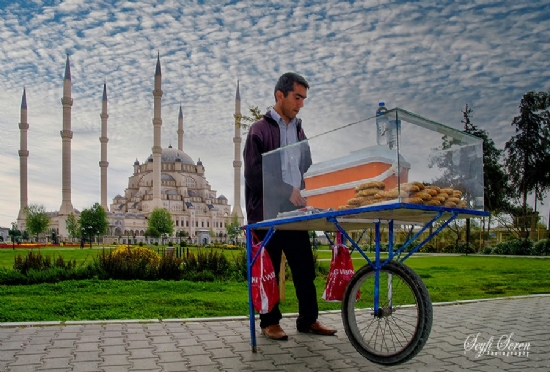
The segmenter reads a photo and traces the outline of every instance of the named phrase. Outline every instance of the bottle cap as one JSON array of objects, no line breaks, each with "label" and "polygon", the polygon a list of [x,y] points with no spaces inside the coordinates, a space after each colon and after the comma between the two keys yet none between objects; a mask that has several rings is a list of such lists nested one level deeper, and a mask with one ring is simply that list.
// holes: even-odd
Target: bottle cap
[{"label": "bottle cap", "polygon": [[385,106],[385,103],[383,102],[379,102],[379,107]]}]

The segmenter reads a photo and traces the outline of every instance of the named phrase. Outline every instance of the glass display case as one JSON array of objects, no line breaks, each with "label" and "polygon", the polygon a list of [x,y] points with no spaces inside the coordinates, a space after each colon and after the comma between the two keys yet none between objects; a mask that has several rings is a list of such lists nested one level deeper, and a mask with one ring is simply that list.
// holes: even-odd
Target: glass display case
[{"label": "glass display case", "polygon": [[318,134],[313,133],[318,127],[306,126],[305,131],[309,139],[263,154],[262,163],[263,170],[264,220],[287,216],[304,209],[289,202],[293,188],[297,188],[307,201],[306,209],[325,210],[342,210],[381,205],[385,203],[402,203],[472,210],[483,210],[484,197],[482,140],[466,133],[399,108],[388,110],[384,115],[326,130]]}]

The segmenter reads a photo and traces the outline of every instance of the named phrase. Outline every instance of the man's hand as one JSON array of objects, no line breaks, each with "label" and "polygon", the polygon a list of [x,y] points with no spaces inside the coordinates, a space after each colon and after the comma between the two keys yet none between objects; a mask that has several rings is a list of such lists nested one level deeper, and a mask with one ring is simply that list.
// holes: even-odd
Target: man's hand
[{"label": "man's hand", "polygon": [[295,188],[294,187],[291,195],[290,198],[291,203],[295,206],[300,207],[306,206],[306,199],[304,199],[301,195],[299,190]]}]

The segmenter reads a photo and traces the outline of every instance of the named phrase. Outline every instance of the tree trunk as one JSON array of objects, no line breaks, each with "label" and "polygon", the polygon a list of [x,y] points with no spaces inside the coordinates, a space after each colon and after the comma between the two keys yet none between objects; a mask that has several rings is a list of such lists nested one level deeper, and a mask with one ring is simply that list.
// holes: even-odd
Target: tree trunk
[{"label": "tree trunk", "polygon": [[468,251],[470,242],[470,218],[467,218],[466,221],[466,256]]}]

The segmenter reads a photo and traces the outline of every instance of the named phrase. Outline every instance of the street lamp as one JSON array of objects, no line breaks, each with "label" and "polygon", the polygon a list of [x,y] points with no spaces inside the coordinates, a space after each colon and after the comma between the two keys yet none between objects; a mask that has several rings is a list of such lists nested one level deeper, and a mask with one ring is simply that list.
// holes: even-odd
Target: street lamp
[{"label": "street lamp", "polygon": [[92,242],[93,230],[92,226],[88,226],[88,233],[90,246],[90,250],[92,247]]}]

